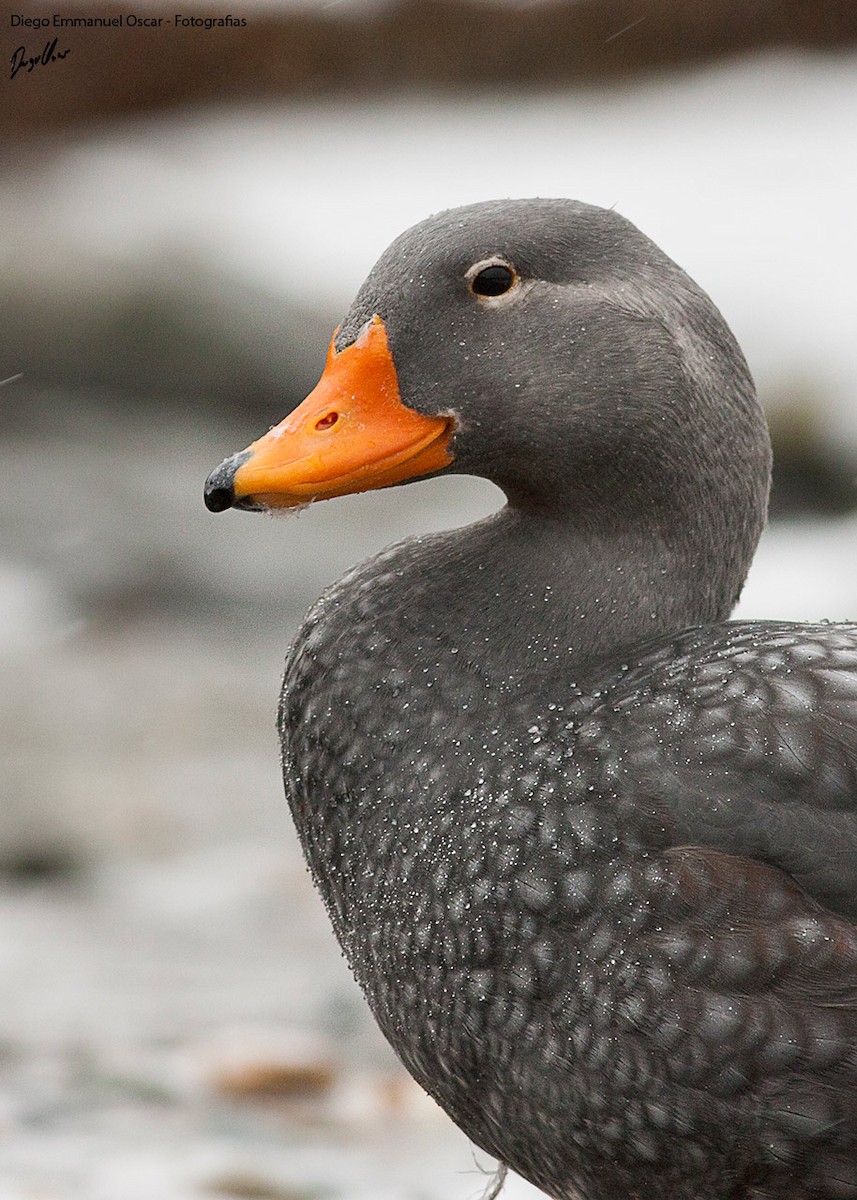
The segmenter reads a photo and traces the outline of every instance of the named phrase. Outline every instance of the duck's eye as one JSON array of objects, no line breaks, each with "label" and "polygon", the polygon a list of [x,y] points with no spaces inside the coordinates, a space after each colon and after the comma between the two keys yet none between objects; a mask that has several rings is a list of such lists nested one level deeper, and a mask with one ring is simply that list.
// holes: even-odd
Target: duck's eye
[{"label": "duck's eye", "polygon": [[470,288],[473,293],[479,296],[494,297],[502,295],[509,291],[516,282],[516,275],[513,269],[506,264],[496,263],[485,266],[470,278]]}]

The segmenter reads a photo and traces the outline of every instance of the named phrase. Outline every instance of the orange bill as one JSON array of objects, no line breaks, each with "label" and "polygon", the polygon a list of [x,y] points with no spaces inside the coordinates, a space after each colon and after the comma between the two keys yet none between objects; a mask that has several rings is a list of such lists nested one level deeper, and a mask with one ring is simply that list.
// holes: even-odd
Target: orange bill
[{"label": "orange bill", "polygon": [[397,377],[383,321],[377,314],[353,343],[337,353],[332,339],[321,379],[309,396],[283,421],[252,445],[234,475],[234,500],[275,507],[292,507],[315,500],[383,487],[436,471],[453,461],[449,446],[455,423],[451,416],[425,416],[405,406],[400,399]]}]

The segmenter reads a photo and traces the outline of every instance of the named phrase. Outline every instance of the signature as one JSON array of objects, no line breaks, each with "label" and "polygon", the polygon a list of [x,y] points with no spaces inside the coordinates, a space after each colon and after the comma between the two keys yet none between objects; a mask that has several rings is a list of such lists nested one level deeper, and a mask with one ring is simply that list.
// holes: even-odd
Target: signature
[{"label": "signature", "polygon": [[70,51],[69,49],[58,51],[57,46],[57,38],[46,44],[41,54],[34,57],[28,57],[24,46],[17,47],[11,58],[11,74],[9,78],[13,79],[19,71],[25,70],[29,73],[36,67],[56,62],[66,57]]}]

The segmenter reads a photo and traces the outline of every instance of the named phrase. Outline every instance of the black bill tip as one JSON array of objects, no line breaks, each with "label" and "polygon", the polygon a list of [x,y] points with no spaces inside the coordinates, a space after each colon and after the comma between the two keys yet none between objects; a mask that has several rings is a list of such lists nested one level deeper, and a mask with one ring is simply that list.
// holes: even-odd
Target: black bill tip
[{"label": "black bill tip", "polygon": [[212,471],[206,480],[204,490],[204,502],[209,511],[216,512],[221,512],[235,505],[234,479],[237,471],[240,467],[250,456],[250,450],[244,450],[228,458]]}]

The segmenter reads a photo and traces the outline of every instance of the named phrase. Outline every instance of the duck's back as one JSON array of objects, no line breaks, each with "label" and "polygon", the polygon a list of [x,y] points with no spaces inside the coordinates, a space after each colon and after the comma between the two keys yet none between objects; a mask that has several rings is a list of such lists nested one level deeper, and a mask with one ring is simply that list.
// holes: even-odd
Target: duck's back
[{"label": "duck's back", "polygon": [[605,767],[616,788],[647,792],[661,800],[672,838],[680,844],[704,846],[775,865],[787,872],[821,905],[852,920],[857,919],[857,625],[801,624],[782,622],[730,622],[713,627],[691,630],[652,649],[594,711],[579,732],[582,746],[616,744],[615,756]]},{"label": "duck's back", "polygon": [[[669,878],[665,906],[635,949],[646,985],[630,996],[631,1026],[668,1072],[672,1111],[682,1121],[712,1122],[713,1144],[695,1143],[699,1160],[720,1161],[710,1195],[803,1200],[857,1196],[857,761],[857,626],[737,622],[689,632],[644,656],[578,729],[577,752],[600,754],[606,791],[662,816],[666,846],[656,859]],[[684,1187],[693,1173],[678,1171]],[[698,1195],[708,1195],[700,1177]]]}]

